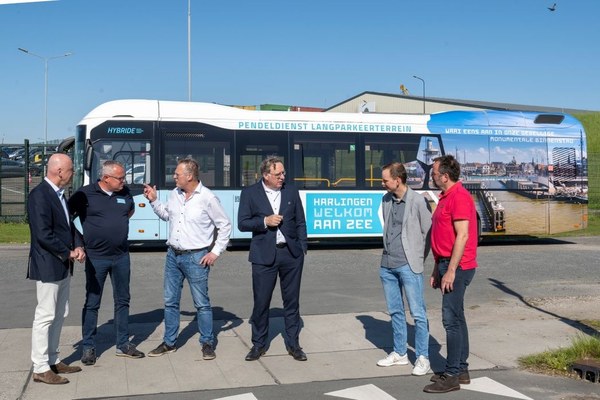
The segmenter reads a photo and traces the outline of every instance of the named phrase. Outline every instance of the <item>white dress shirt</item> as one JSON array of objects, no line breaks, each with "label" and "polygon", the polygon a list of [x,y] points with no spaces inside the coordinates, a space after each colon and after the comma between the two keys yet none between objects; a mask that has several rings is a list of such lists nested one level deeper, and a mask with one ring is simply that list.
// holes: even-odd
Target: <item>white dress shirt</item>
[{"label": "white dress shirt", "polygon": [[218,256],[225,250],[231,233],[231,223],[218,198],[210,190],[199,183],[189,198],[185,199],[185,193],[178,188],[173,189],[166,204],[161,203],[158,199],[151,203],[154,213],[162,219],[169,222],[169,237],[166,244],[180,250],[188,250],[209,247],[213,244],[215,226],[218,230],[217,237],[211,252]]},{"label": "white dress shirt", "polygon": [[[281,203],[281,190],[275,190],[268,187],[263,183],[263,187],[273,210],[274,214],[279,214],[280,207]],[[284,236],[277,227],[277,236],[276,243],[285,243],[286,241]]]}]

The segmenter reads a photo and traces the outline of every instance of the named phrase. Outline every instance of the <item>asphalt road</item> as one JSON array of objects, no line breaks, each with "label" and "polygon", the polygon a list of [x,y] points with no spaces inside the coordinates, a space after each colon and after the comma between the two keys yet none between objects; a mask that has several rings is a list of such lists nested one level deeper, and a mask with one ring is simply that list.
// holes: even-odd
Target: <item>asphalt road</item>
[{"label": "asphalt road", "polygon": [[[478,304],[512,301],[518,299],[525,301],[537,301],[541,299],[586,296],[597,296],[600,283],[600,240],[594,237],[545,240],[505,241],[484,244],[479,247],[480,267],[468,292],[467,303]],[[381,248],[310,248],[305,263],[301,296],[301,314],[309,315],[379,311],[386,310],[378,270]],[[223,254],[212,269],[209,284],[209,292],[216,319],[248,318],[251,312],[252,299],[251,284],[251,271],[246,249],[234,249]],[[35,283],[26,279],[28,246],[0,246],[0,292],[2,296],[0,329],[31,327],[35,302]],[[161,322],[163,305],[162,290],[164,250],[151,251],[132,252],[131,309],[131,322]],[[65,325],[79,325],[85,290],[85,277],[82,264],[77,264],[71,287],[71,311]],[[107,282],[98,324],[112,320],[112,286]],[[193,319],[195,312],[188,288],[184,287],[182,302],[183,320]],[[440,309],[440,297],[437,291],[427,288],[425,292],[427,308]],[[280,312],[281,301],[277,289],[272,304],[274,315]]]}]

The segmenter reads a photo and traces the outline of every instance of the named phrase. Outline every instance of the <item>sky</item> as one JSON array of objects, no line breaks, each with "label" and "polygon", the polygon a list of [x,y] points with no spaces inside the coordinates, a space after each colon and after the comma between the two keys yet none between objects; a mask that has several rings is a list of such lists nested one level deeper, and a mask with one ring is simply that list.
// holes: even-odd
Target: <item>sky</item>
[{"label": "sky", "polygon": [[[300,1],[270,0],[191,0],[192,100],[233,105],[279,104],[327,108],[366,91],[399,94],[402,83],[415,97],[423,94],[423,82],[412,77],[416,75],[424,79],[426,96],[591,110],[600,110],[599,0],[304,0]],[[46,121],[48,140],[72,136],[79,121],[93,108],[109,100],[132,98],[188,101],[188,0],[65,0],[19,3],[14,0],[0,0],[0,139],[3,143],[44,142]],[[17,50],[22,47],[40,58]],[[48,80],[48,92],[45,96],[45,76]],[[556,1],[556,11],[547,10]],[[43,69],[47,57],[48,73]]]}]

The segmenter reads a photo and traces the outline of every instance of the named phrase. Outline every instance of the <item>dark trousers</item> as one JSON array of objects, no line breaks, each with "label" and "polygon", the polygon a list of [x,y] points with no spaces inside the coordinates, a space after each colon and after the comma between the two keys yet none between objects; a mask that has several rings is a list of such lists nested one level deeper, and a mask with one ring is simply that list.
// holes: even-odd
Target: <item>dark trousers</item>
[{"label": "dark trousers", "polygon": [[279,275],[281,292],[283,302],[285,330],[284,340],[287,348],[299,348],[299,336],[301,325],[299,307],[299,299],[304,257],[294,258],[286,247],[277,249],[276,257],[273,265],[252,264],[252,274],[254,305],[251,319],[252,329],[252,341],[254,346],[261,347],[266,347],[268,338],[269,326],[269,312],[271,299]]},{"label": "dark trousers", "polygon": [[86,299],[82,314],[82,349],[95,348],[95,338],[97,330],[98,311],[100,307],[104,285],[109,274],[113,288],[114,310],[114,323],[116,338],[116,347],[120,348],[129,342],[128,324],[130,296],[130,257],[129,252],[112,258],[108,257],[99,259],[86,258]]},{"label": "dark trousers", "polygon": [[[442,321],[446,332],[447,354],[445,372],[450,375],[457,375],[461,372],[468,370],[469,342],[468,329],[464,312],[464,298],[467,286],[470,284],[475,274],[475,269],[463,270],[459,267],[456,272],[452,291],[444,294],[442,304]],[[442,261],[438,265],[440,277],[447,273],[448,261]]]}]

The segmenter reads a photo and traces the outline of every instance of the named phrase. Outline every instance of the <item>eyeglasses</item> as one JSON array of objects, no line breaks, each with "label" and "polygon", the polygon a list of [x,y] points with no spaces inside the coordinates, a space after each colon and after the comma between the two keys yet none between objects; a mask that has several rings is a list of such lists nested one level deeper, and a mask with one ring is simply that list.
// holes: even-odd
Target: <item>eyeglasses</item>
[{"label": "eyeglasses", "polygon": [[269,174],[277,178],[285,177],[286,173],[286,171],[281,171],[283,172],[275,173],[277,174],[269,173]]},{"label": "eyeglasses", "polygon": [[107,177],[112,178],[121,182],[125,181],[126,176],[120,177],[114,177],[116,176],[107,175]]}]

